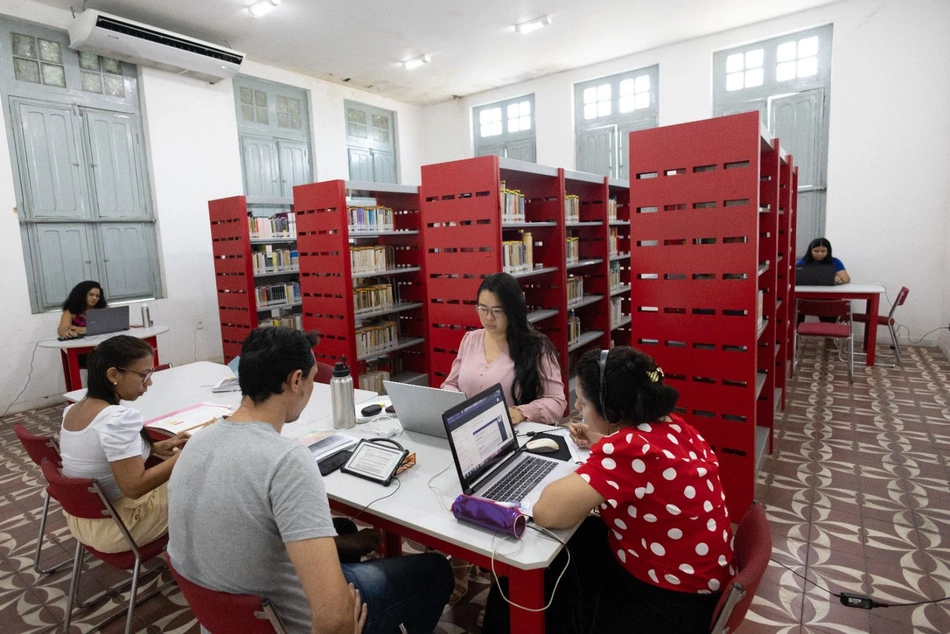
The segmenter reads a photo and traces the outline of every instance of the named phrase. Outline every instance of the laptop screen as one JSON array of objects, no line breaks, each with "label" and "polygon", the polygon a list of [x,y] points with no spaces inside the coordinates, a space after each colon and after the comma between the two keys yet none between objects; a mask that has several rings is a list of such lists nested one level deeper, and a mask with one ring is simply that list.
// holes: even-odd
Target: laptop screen
[{"label": "laptop screen", "polygon": [[499,383],[443,413],[443,418],[456,462],[463,489],[467,489],[487,470],[508,454],[516,450],[517,442],[502,389]]}]

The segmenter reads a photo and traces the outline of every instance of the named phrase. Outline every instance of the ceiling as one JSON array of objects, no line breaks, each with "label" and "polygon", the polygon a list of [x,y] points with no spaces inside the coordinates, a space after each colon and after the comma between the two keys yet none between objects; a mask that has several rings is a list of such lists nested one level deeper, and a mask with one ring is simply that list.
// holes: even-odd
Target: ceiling
[{"label": "ceiling", "polygon": [[[95,9],[240,50],[261,63],[352,86],[409,103],[430,104],[606,60],[828,4],[838,0],[514,0],[286,0],[269,15],[253,19],[245,9],[254,0],[36,0],[40,3],[62,9]],[[513,25],[550,14],[553,24],[531,34],[516,34]],[[431,62],[415,70],[405,70],[399,62],[425,54],[431,55]]]}]

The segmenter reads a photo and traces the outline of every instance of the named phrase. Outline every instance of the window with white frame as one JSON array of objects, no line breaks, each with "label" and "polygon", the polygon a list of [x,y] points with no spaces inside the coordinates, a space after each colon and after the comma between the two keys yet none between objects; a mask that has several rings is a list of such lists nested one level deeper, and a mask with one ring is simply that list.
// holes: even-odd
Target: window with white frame
[{"label": "window with white frame", "polygon": [[631,131],[658,126],[658,65],[584,82],[575,85],[575,117],[577,170],[587,172],[607,175],[617,178],[627,179],[627,140]]},{"label": "window with white frame", "polygon": [[534,114],[534,95],[527,95],[473,108],[474,134],[474,147],[476,156],[495,155],[533,162],[536,161],[536,152]]}]

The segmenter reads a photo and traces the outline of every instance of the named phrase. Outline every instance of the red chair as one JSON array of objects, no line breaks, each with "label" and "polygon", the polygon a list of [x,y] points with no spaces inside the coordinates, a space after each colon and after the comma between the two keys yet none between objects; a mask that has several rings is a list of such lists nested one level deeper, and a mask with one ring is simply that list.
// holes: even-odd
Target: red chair
[{"label": "red chair", "polygon": [[849,381],[853,383],[854,340],[851,319],[852,318],[850,301],[837,299],[831,300],[797,299],[797,314],[836,318],[835,321],[803,321],[797,324],[796,353],[796,367],[797,365],[797,351],[798,339],[805,337],[812,337],[842,339],[846,339],[848,343],[847,357]]},{"label": "red chair", "polygon": [[[896,323],[894,316],[896,309],[904,304],[909,293],[908,287],[902,287],[899,292],[887,316],[876,315],[878,326],[886,326],[890,335],[893,347],[895,351],[896,366],[902,366],[902,360],[896,330]],[[855,313],[852,318],[856,322],[867,324],[868,320],[868,315],[861,313]],[[894,367],[894,365],[884,365],[884,367]],[[866,353],[854,353],[860,355],[866,355]]]},{"label": "red chair", "polygon": [[285,628],[272,604],[268,600],[254,595],[244,594],[234,594],[212,590],[192,582],[180,574],[173,566],[169,558],[168,566],[192,611],[202,627],[215,634],[219,632],[233,634],[285,634]]},{"label": "red chair", "polygon": [[[56,465],[48,460],[43,460],[41,467],[48,484],[47,492],[60,503],[65,512],[75,517],[94,519],[110,517],[115,521],[129,546],[129,550],[116,553],[104,553],[77,541],[65,616],[64,632],[69,632],[74,602],[80,607],[88,607],[102,598],[115,594],[131,584],[126,621],[125,634],[131,633],[134,605],[153,596],[171,584],[165,584],[135,601],[142,564],[156,558],[163,552],[168,540],[167,534],[152,542],[141,546],[136,545],[112,503],[104,493],[96,480],[84,478],[71,478],[64,476]],[[86,551],[114,568],[132,570],[132,579],[126,583],[110,589],[84,602],[78,600],[80,576]],[[93,631],[121,616],[120,612],[92,627]],[[147,572],[161,571],[160,567]]]},{"label": "red chair", "polygon": [[[62,464],[58,446],[55,440],[49,436],[37,436],[28,432],[22,424],[16,423],[15,428],[15,433],[32,461],[39,467],[44,459],[46,459],[57,465]],[[68,559],[52,567],[44,569],[40,567],[41,553],[45,536],[46,524],[49,511],[50,497],[47,493],[44,501],[34,558],[33,569],[39,574],[50,574],[60,569],[69,563]]]},{"label": "red chair", "polygon": [[713,617],[712,634],[725,634],[735,631],[744,619],[771,557],[772,543],[770,528],[764,509],[759,503],[754,503],[740,523],[734,538],[735,560],[738,570],[736,574],[726,587],[718,603]]},{"label": "red chair", "polygon": [[334,366],[329,364],[317,361],[317,372],[314,379],[315,383],[329,384],[332,377],[333,369]]}]

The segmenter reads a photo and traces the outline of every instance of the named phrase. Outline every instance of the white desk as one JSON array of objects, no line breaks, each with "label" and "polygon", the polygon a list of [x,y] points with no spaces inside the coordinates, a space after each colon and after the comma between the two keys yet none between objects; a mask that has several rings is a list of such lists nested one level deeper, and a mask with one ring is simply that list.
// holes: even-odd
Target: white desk
[{"label": "white desk", "polygon": [[873,366],[875,362],[877,326],[877,317],[879,313],[879,303],[880,295],[886,292],[884,286],[877,284],[859,284],[849,283],[840,285],[826,286],[795,286],[795,296],[799,299],[835,299],[864,300],[867,319],[864,335],[864,347],[866,354],[866,365]]},{"label": "white desk", "polygon": [[159,325],[144,328],[138,327],[113,333],[66,340],[51,339],[39,342],[39,347],[59,349],[61,354],[65,381],[67,391],[76,390],[82,387],[82,383],[78,358],[82,354],[86,354],[105,340],[120,335],[126,335],[146,340],[152,347],[154,351],[154,364],[159,366],[160,362],[158,352],[157,335],[167,332],[170,327]]}]

